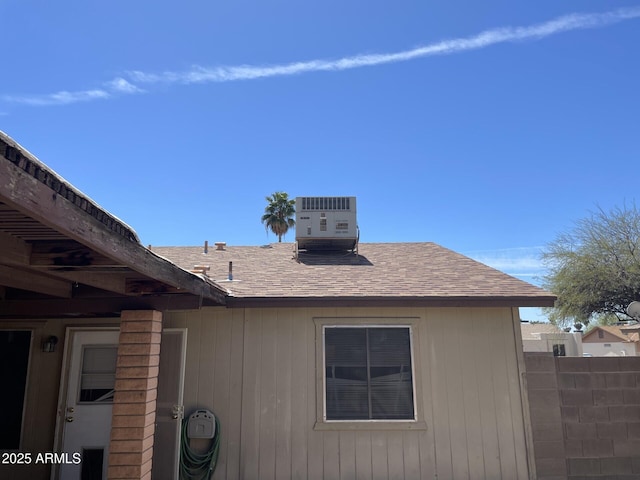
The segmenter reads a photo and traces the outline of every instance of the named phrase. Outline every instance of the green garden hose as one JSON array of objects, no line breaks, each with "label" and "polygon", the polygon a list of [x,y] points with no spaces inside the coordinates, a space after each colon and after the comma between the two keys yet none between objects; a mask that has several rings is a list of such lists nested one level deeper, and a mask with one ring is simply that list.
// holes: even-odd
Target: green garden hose
[{"label": "green garden hose", "polygon": [[218,418],[215,416],[215,431],[210,448],[204,453],[198,453],[191,449],[190,444],[190,440],[187,434],[187,430],[188,418],[183,419],[182,424],[180,458],[180,480],[209,480],[215,471],[219,452],[220,442],[220,424]]}]

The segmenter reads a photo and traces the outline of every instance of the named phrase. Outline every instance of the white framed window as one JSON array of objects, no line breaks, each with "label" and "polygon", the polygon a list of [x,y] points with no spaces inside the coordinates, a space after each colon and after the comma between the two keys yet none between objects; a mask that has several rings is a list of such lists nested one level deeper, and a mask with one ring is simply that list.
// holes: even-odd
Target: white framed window
[{"label": "white framed window", "polygon": [[316,319],[317,333],[319,383],[318,387],[318,416],[316,428],[371,428],[383,425],[390,428],[427,428],[420,416],[417,399],[420,390],[415,371],[417,319],[324,319]]}]

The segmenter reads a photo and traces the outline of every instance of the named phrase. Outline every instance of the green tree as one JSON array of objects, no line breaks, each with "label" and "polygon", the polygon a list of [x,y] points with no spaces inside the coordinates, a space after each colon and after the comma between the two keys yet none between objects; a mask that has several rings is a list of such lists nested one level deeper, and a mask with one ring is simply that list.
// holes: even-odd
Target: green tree
[{"label": "green tree", "polygon": [[630,207],[615,208],[607,212],[600,209],[588,217],[577,222],[573,230],[560,236],[546,247],[543,258],[549,272],[544,279],[544,286],[558,296],[555,306],[547,311],[551,321],[559,325],[567,325],[577,321],[586,325],[593,321],[602,324],[627,319],[626,308],[632,301],[640,300],[640,213],[634,204]]},{"label": "green tree", "polygon": [[268,203],[265,208],[265,212],[261,219],[267,231],[271,230],[274,234],[278,236],[278,241],[282,242],[282,236],[286,234],[290,227],[294,227],[295,223],[293,217],[295,213],[295,200],[290,200],[287,193],[283,192],[277,192],[265,198]]}]

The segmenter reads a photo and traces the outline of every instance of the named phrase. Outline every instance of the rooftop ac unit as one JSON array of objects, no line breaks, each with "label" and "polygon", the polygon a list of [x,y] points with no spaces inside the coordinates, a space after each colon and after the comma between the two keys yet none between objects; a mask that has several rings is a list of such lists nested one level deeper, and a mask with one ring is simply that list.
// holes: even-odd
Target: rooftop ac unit
[{"label": "rooftop ac unit", "polygon": [[358,236],[358,230],[356,220],[356,197],[296,197],[296,241],[300,250],[353,250],[357,244]]}]

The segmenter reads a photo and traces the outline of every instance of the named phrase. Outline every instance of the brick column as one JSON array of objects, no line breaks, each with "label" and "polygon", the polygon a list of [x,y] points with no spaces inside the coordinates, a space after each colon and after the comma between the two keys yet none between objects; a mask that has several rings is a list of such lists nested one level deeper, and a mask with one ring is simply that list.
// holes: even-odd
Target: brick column
[{"label": "brick column", "polygon": [[125,479],[151,479],[151,468],[152,464],[160,349],[162,322],[162,313],[157,311],[122,311],[121,319],[113,409],[108,472],[108,480]]}]

